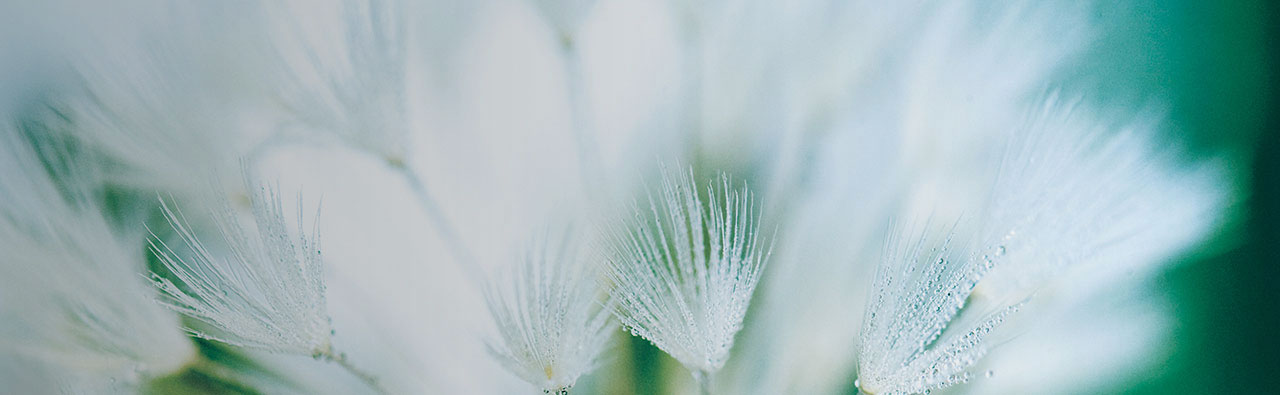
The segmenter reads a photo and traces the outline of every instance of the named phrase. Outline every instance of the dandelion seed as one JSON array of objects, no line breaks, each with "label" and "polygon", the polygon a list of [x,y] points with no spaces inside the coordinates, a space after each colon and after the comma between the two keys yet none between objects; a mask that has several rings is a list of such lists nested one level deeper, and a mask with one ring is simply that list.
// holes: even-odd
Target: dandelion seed
[{"label": "dandelion seed", "polygon": [[547,393],[566,394],[580,376],[594,369],[596,360],[614,331],[607,302],[603,306],[599,300],[601,291],[596,278],[595,262],[570,230],[554,235],[544,235],[530,247],[517,266],[494,277],[486,288],[486,299],[490,312],[499,329],[499,340],[490,343],[491,352],[511,372]]},{"label": "dandelion seed", "polygon": [[[925,392],[970,380],[969,369],[988,351],[984,339],[1039,288],[1071,271],[1085,274],[1073,277],[1082,285],[1100,281],[1115,281],[1117,270],[1149,268],[1202,237],[1211,226],[1222,203],[1217,171],[1210,166],[1183,172],[1172,165],[1171,158],[1151,148],[1150,124],[1143,122],[1116,131],[1073,103],[1064,103],[1052,94],[1009,139],[1009,147],[1000,163],[985,215],[973,226],[960,229],[906,229],[893,232],[877,275],[860,340],[858,371],[859,389],[874,394],[904,394]],[[997,305],[978,311],[967,305],[980,281],[985,285],[983,299]],[[1077,287],[1076,292],[1088,293],[1087,287]]]},{"label": "dandelion seed", "polygon": [[[328,314],[319,237],[314,229],[309,234],[302,230],[297,237],[289,235],[280,198],[274,187],[256,188],[250,198],[254,225],[252,229],[242,226],[228,202],[222,198],[211,212],[228,252],[217,255],[197,238],[182,212],[174,210],[161,198],[162,209],[167,220],[191,254],[185,258],[162,240],[153,239],[151,249],[165,267],[179,280],[183,287],[158,274],[152,274],[153,284],[167,296],[161,302],[178,312],[193,317],[210,326],[213,330],[186,328],[193,336],[243,347],[256,348],[272,352],[309,356],[335,362],[377,389],[381,389],[373,376],[351,365],[346,356],[333,348],[331,320]],[[299,229],[303,228],[301,206],[298,215]]]},{"label": "dandelion seed", "polygon": [[1070,272],[1084,275],[1074,281],[1080,295],[1087,293],[1083,286],[1145,275],[1169,263],[1168,258],[1203,239],[1218,223],[1227,204],[1225,178],[1219,163],[1186,161],[1180,147],[1158,143],[1159,118],[1149,111],[1138,114],[1132,121],[1121,123],[1102,119],[1078,99],[1066,99],[1052,93],[1029,115],[1022,132],[1011,136],[990,201],[986,238],[1015,264],[993,273],[992,291],[1026,294],[1047,280]]},{"label": "dandelion seed", "polygon": [[[161,10],[144,7],[127,13],[130,25],[111,18],[125,16],[102,10],[104,21],[112,20],[113,29],[95,29],[67,35],[75,43],[68,60],[75,74],[72,89],[53,96],[48,120],[72,124],[64,132],[111,161],[114,166],[105,166],[109,182],[124,186],[185,192],[190,174],[234,168],[234,159],[262,136],[248,114],[259,111],[261,101],[245,96],[246,91],[232,88],[257,85],[252,81],[262,73],[244,68],[243,62],[227,62],[229,58],[243,54],[242,47],[261,38],[228,33],[245,20],[241,14],[224,13],[220,5],[192,5]],[[221,66],[214,68],[207,67],[214,62]]]},{"label": "dandelion seed", "polygon": [[898,229],[892,231],[874,285],[875,294],[869,302],[858,348],[858,388],[866,393],[888,395],[921,393],[967,381],[971,376],[965,370],[986,352],[981,341],[1018,308],[1016,304],[980,315],[958,315],[979,280],[991,267],[985,264],[987,257],[974,254],[974,240],[958,240],[952,230],[925,225],[920,229]]},{"label": "dandelion seed", "polygon": [[354,1],[337,0],[327,6],[340,11],[334,14],[316,14],[317,4],[313,1],[291,1],[266,3],[264,9],[268,19],[271,61],[265,66],[279,88],[273,91],[276,100],[292,113],[292,117],[309,131],[335,138],[338,142],[370,153],[398,167],[407,160],[406,143],[409,129],[406,90],[408,75],[406,38],[405,5],[396,0]]},{"label": "dandelion seed", "polygon": [[163,301],[176,311],[197,318],[219,330],[215,332],[190,329],[193,335],[238,346],[258,348],[274,352],[298,354],[324,354],[330,351],[330,325],[326,308],[322,266],[318,237],[304,233],[296,239],[288,234],[279,196],[273,188],[263,187],[255,191],[251,197],[254,225],[253,230],[243,227],[228,203],[224,200],[213,214],[221,235],[229,251],[225,256],[216,254],[197,238],[181,212],[172,210],[163,198],[161,202],[165,217],[192,254],[185,258],[160,239],[153,240],[152,250],[168,270],[178,278],[185,289],[160,275],[153,275],[154,284],[168,297]]},{"label": "dandelion seed", "polygon": [[632,221],[610,231],[611,250],[607,259],[608,275],[614,286],[610,292],[617,305],[616,314],[632,334],[645,338],[680,362],[696,376],[705,391],[713,374],[726,362],[771,249],[765,245],[758,230],[761,214],[745,184],[740,190],[732,190],[728,176],[721,175],[719,188],[707,185],[709,207],[704,207],[693,180],[691,167],[687,172],[665,170],[659,199],[650,198],[651,219],[637,207]]}]

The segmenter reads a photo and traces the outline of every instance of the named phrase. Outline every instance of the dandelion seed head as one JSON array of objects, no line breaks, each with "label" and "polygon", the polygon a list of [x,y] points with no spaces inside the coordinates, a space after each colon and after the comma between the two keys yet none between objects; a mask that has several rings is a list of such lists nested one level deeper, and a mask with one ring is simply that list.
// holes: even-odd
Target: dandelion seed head
[{"label": "dandelion seed head", "polygon": [[541,235],[528,248],[516,265],[494,276],[484,289],[489,310],[499,329],[499,338],[489,344],[492,353],[512,373],[550,394],[567,393],[580,376],[592,370],[614,330],[608,303],[600,300],[601,291],[597,277],[596,262],[590,252],[570,229]]},{"label": "dandelion seed head", "polygon": [[340,143],[377,154],[394,165],[401,165],[407,158],[406,150],[409,121],[407,117],[408,54],[404,4],[398,0],[339,1],[319,7],[314,1],[289,1],[268,3],[264,9],[271,45],[265,49],[269,62],[263,65],[273,78],[269,82],[275,84],[274,99],[288,111],[287,117],[308,131],[334,138]]},{"label": "dandelion seed head", "polygon": [[645,338],[695,372],[713,373],[721,368],[727,359],[771,250],[758,230],[761,213],[745,184],[741,189],[732,189],[729,177],[722,174],[717,185],[708,185],[706,207],[692,180],[692,169],[665,171],[658,198],[651,197],[648,212],[636,208],[630,221],[610,231],[610,252],[606,258],[608,278],[614,284],[610,292],[616,303],[616,314],[624,326],[634,335]]},{"label": "dandelion seed head", "polygon": [[[919,393],[968,381],[972,374],[966,370],[988,351],[983,339],[1040,289],[1056,281],[1073,280],[1075,293],[1086,295],[1097,290],[1096,282],[1126,281],[1116,270],[1149,269],[1200,238],[1213,223],[1223,205],[1216,172],[1196,165],[1190,172],[1178,169],[1166,155],[1155,154],[1150,129],[1102,122],[1086,109],[1051,95],[1028,114],[1028,120],[1006,135],[1007,149],[995,169],[991,192],[977,219],[946,229],[894,229],[877,273],[860,340],[858,371],[859,387],[871,393]],[[994,304],[978,308],[970,304],[978,297]]]},{"label": "dandelion seed head", "polygon": [[1086,285],[1141,277],[1164,265],[1172,255],[1202,240],[1217,225],[1228,204],[1223,170],[1214,162],[1187,161],[1179,147],[1159,141],[1159,113],[1148,110],[1120,120],[1109,120],[1079,99],[1052,93],[1029,112],[1019,132],[1009,137],[999,174],[992,188],[986,237],[1018,263],[993,273],[991,291],[1028,294],[1052,278],[1072,278],[1079,296],[1088,296]]},{"label": "dandelion seed head", "polygon": [[921,393],[968,381],[972,375],[965,370],[986,353],[982,340],[1019,307],[1015,304],[980,314],[961,314],[978,282],[994,265],[994,256],[979,253],[972,239],[955,233],[956,226],[942,227],[927,223],[892,229],[873,287],[875,292],[868,305],[858,347],[858,387],[865,392],[876,394],[908,394]]},{"label": "dandelion seed head", "polygon": [[[163,303],[176,311],[194,317],[215,330],[188,328],[191,335],[234,345],[258,348],[275,352],[319,356],[330,355],[332,330],[327,310],[319,236],[313,231],[300,230],[296,237],[289,234],[280,198],[274,187],[263,186],[254,190],[250,198],[253,221],[252,228],[244,227],[225,198],[211,212],[227,251],[216,252],[198,239],[183,213],[161,200],[163,212],[183,246],[190,251],[189,255],[181,254],[170,244],[158,239],[152,241],[152,250],[161,262],[179,281],[153,274],[152,281],[164,294]],[[298,215],[299,227],[303,228],[301,210]]]}]

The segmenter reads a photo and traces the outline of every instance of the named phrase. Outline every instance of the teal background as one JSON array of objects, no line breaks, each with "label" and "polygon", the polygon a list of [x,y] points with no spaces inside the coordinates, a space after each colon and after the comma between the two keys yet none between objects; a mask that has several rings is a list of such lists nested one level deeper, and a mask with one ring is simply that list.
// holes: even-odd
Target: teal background
[{"label": "teal background", "polygon": [[1273,2],[1246,1],[1228,2],[1185,2],[1150,4],[1130,9],[1145,24],[1134,24],[1126,43],[1136,49],[1131,58],[1118,51],[1111,54],[1123,57],[1139,89],[1169,97],[1173,132],[1200,155],[1224,158],[1230,170],[1236,172],[1239,192],[1235,208],[1235,229],[1228,229],[1157,280],[1157,286],[1169,294],[1178,323],[1171,344],[1172,358],[1124,392],[1144,394],[1280,393],[1280,349],[1275,338],[1280,330],[1280,274],[1277,250],[1280,246],[1280,165],[1277,161],[1280,150],[1280,121],[1275,113],[1276,27],[1273,17],[1280,7]]}]

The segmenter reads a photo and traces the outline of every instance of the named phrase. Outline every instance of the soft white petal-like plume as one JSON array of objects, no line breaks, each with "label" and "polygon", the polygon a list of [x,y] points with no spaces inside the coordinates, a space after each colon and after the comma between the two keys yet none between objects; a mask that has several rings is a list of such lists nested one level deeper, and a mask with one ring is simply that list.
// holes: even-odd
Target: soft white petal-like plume
[{"label": "soft white petal-like plume", "polygon": [[37,134],[23,138],[17,128],[7,124],[0,127],[0,284],[0,349],[22,360],[38,362],[35,366],[45,366],[57,382],[45,384],[44,392],[55,386],[105,388],[109,382],[132,389],[143,379],[166,375],[182,369],[196,357],[194,345],[181,333],[176,316],[150,301],[155,295],[140,275],[144,261],[140,234],[113,229],[91,192],[97,181],[87,168],[55,142]]},{"label": "soft white petal-like plume", "polygon": [[1175,142],[1162,142],[1156,132],[1163,122],[1150,110],[1127,121],[1110,121],[1078,99],[1067,99],[1053,93],[1037,108],[1030,112],[1022,130],[1008,137],[1007,153],[1001,162],[999,176],[992,187],[987,216],[987,241],[1008,251],[1010,264],[995,271],[979,290],[992,294],[1019,297],[1034,292],[1044,281],[1069,275],[1079,297],[1087,297],[1102,285],[1144,278],[1165,265],[1171,257],[1200,241],[1222,223],[1222,216],[1228,205],[1226,174],[1217,161],[1196,162],[1186,159],[1184,150]]},{"label": "soft white petal-like plume", "polygon": [[[326,299],[326,288],[318,231],[305,232],[301,203],[298,208],[298,235],[290,235],[280,198],[274,187],[258,186],[249,197],[254,227],[244,227],[226,199],[218,199],[210,213],[219,230],[225,252],[216,252],[198,239],[182,212],[173,210],[161,199],[164,215],[181,240],[182,252],[158,238],[153,239],[151,249],[169,272],[178,279],[178,284],[159,274],[152,274],[153,283],[167,296],[161,301],[174,310],[199,320],[210,328],[186,328],[192,335],[233,345],[295,355],[307,355],[336,363],[380,392],[386,392],[375,376],[353,365],[343,353],[335,350],[332,344],[333,329]],[[252,183],[246,173],[245,186],[252,189]]]},{"label": "soft white petal-like plume", "polygon": [[68,36],[55,59],[70,71],[61,83],[49,89],[51,111],[47,120],[67,123],[73,126],[58,132],[72,135],[87,148],[102,155],[107,182],[117,185],[178,192],[192,186],[188,175],[234,169],[235,159],[252,148],[273,124],[258,115],[265,106],[258,77],[261,73],[244,67],[241,49],[260,38],[247,33],[248,20],[231,8],[210,4],[177,7],[149,0],[129,0],[107,7],[86,9],[83,4],[54,3],[41,16],[57,22],[53,25],[79,34],[56,33]]},{"label": "soft white petal-like plume", "polygon": [[855,371],[857,335],[863,321],[862,311],[875,270],[873,263],[879,257],[881,237],[897,207],[905,183],[896,136],[883,134],[879,129],[861,124],[868,116],[850,116],[860,121],[821,139],[815,161],[806,182],[789,192],[793,199],[767,276],[754,308],[750,329],[744,333],[738,356],[726,369],[738,392],[750,394],[802,393],[807,394],[839,394],[850,387],[849,379]]},{"label": "soft white petal-like plume", "polygon": [[[896,190],[918,179],[912,165],[967,167],[969,155],[994,145],[970,132],[956,133],[956,123],[981,132],[998,132],[1021,117],[1019,102],[1040,91],[1085,43],[1089,27],[1076,6],[1059,4],[993,4],[963,1],[936,4],[814,1],[789,3],[787,13],[765,11],[762,20],[796,24],[778,31],[803,35],[782,40],[784,55],[761,56],[757,53],[774,35],[750,36],[760,23],[734,24],[742,33],[721,35],[724,42],[708,46],[710,63],[734,64],[731,71],[705,76],[707,106],[717,106],[720,119],[709,117],[699,149],[721,146],[740,149],[753,126],[761,129],[760,150],[776,155],[766,196],[773,205],[783,201],[790,224],[778,252],[792,258],[775,263],[765,289],[768,304],[755,315],[762,330],[747,332],[770,346],[768,352],[749,342],[759,356],[740,360],[756,366],[736,380],[749,393],[835,393],[847,387],[855,361],[850,352],[862,323],[862,309],[842,310],[852,314],[841,320],[821,313],[851,302],[861,306],[874,271],[874,247],[858,249],[858,244],[878,242],[888,216],[895,214],[892,203],[911,203]],[[769,78],[775,78],[782,94],[742,94],[760,89]],[[825,240],[859,234],[873,237],[840,241],[838,247],[819,247]],[[973,176],[948,174],[944,181],[969,187]],[[849,130],[865,134],[848,143],[837,143]],[[834,157],[841,161],[834,170],[822,167]],[[781,118],[783,134],[768,122]],[[755,110],[751,101],[764,101],[766,109]],[[771,58],[790,65],[769,67]],[[746,36],[753,45],[733,44]],[[955,188],[940,188],[950,198]],[[931,200],[935,194],[923,193],[916,196]],[[779,103],[757,98],[776,96]]]},{"label": "soft white petal-like plume", "polygon": [[[860,340],[858,386],[868,393],[887,394],[921,393],[968,380],[968,370],[989,348],[982,340],[1025,300],[1058,276],[1086,274],[1111,280],[1125,278],[1124,272],[1151,267],[1202,238],[1214,224],[1223,203],[1219,172],[1211,166],[1196,166],[1191,170],[1180,170],[1170,155],[1154,148],[1152,122],[1144,121],[1118,126],[1102,122],[1090,110],[1051,97],[1008,137],[1008,145],[980,221],[946,229],[909,229],[893,232],[879,271]],[[1098,289],[1083,281],[1085,294]]]},{"label": "soft white petal-like plume", "polygon": [[920,393],[967,381],[970,374],[965,370],[987,352],[982,340],[1017,308],[1014,304],[991,311],[977,311],[972,306],[959,315],[975,285],[993,266],[995,251],[976,256],[980,249],[974,239],[955,235],[955,226],[942,228],[927,224],[892,230],[873,285],[875,293],[868,302],[858,348],[858,388],[865,393],[898,395]]},{"label": "soft white petal-like plume", "polygon": [[354,1],[350,0],[334,0],[325,2],[305,1],[268,2],[263,5],[270,46],[266,50],[271,61],[265,66],[276,85],[273,95],[294,121],[310,131],[324,133],[337,138],[339,142],[367,151],[395,164],[405,161],[408,131],[407,102],[407,35],[405,4],[397,0]]},{"label": "soft white petal-like plume", "polygon": [[[1142,380],[1144,373],[1165,365],[1174,349],[1169,346],[1177,320],[1164,298],[1144,284],[1132,284],[1065,305],[1040,294],[1026,304],[1001,327],[1000,332],[1018,333],[1013,337],[999,336],[1000,345],[970,369],[978,376],[965,385],[951,387],[937,392],[949,394],[1018,394],[1022,393],[1053,394],[1114,393],[1133,380]],[[1071,293],[1071,284],[1064,284],[1063,293]]]},{"label": "soft white petal-like plume", "polygon": [[598,355],[605,347],[615,328],[612,324],[610,308],[599,299],[603,291],[597,278],[597,262],[574,233],[569,229],[542,235],[528,249],[516,266],[496,275],[486,287],[486,300],[499,332],[499,339],[490,343],[492,352],[508,370],[547,393],[567,394],[579,377],[593,369]]},{"label": "soft white petal-like plume", "polygon": [[650,197],[649,214],[637,207],[632,220],[611,231],[611,251],[606,260],[618,317],[633,334],[645,338],[689,368],[705,388],[709,385],[710,375],[719,370],[727,359],[771,250],[759,228],[762,213],[745,184],[734,190],[728,176],[722,174],[718,183],[707,185],[707,207],[700,196],[690,170],[665,170],[659,197]]},{"label": "soft white petal-like plume", "polygon": [[227,201],[221,199],[211,212],[228,251],[225,255],[215,253],[197,238],[181,211],[173,211],[162,198],[162,207],[166,218],[191,254],[184,256],[162,240],[153,241],[152,250],[164,265],[179,281],[182,287],[159,274],[153,276],[154,284],[168,296],[163,301],[176,311],[199,319],[218,330],[188,329],[194,335],[235,345],[258,348],[277,352],[320,356],[331,353],[330,321],[326,309],[323,269],[318,235],[302,232],[296,238],[289,233],[279,197],[272,187],[260,187],[250,196],[254,225],[252,229],[244,227]]},{"label": "soft white petal-like plume", "polygon": [[[320,236],[314,228],[308,234],[303,223],[302,206],[298,205],[298,235],[292,235],[285,223],[284,209],[275,187],[259,186],[250,195],[253,223],[252,229],[242,225],[227,199],[218,199],[210,213],[219,231],[225,252],[215,252],[198,238],[182,212],[171,210],[163,198],[160,202],[166,218],[182,243],[182,252],[160,239],[152,239],[151,250],[170,273],[178,279],[178,284],[164,276],[152,274],[152,281],[167,297],[160,301],[177,311],[205,323],[210,329],[187,329],[192,335],[229,344],[287,354],[306,355],[336,363],[381,393],[386,391],[376,376],[357,367],[333,346],[333,325],[325,295],[324,262],[320,255]],[[253,188],[247,174],[243,176],[247,188]]]}]

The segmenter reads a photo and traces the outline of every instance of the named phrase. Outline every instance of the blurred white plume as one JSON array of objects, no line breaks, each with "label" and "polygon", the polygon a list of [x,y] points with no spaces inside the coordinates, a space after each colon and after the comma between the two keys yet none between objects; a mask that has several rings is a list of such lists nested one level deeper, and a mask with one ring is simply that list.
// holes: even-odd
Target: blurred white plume
[{"label": "blurred white plume", "polygon": [[[135,390],[148,380],[177,372],[197,357],[195,347],[177,328],[177,317],[151,301],[155,297],[143,278],[136,275],[144,262],[141,233],[113,229],[93,194],[99,180],[56,140],[44,140],[37,129],[24,129],[29,135],[7,121],[0,128],[0,277],[4,282],[0,294],[0,353],[24,361],[26,368],[64,379],[57,381],[64,391]],[[48,383],[33,383],[24,388],[24,373],[6,370],[0,373],[0,381],[15,384],[5,390],[49,392]]]},{"label": "blurred white plume", "polygon": [[[859,0],[425,0],[304,0],[208,2],[51,0],[0,4],[0,352],[0,392],[175,392],[222,385],[241,392],[512,393],[533,385],[546,392],[626,393],[683,389],[689,376],[636,338],[605,351],[614,318],[688,369],[703,388],[726,393],[1042,393],[1114,384],[1157,362],[1175,318],[1147,281],[1220,225],[1231,201],[1230,164],[1191,160],[1165,133],[1164,113],[1102,100],[1073,83],[1096,75],[1081,59],[1125,32],[1093,2],[879,2]],[[648,193],[624,218],[599,229],[548,232],[541,225],[566,216],[594,225],[610,207]],[[238,172],[283,179],[271,188],[248,182],[213,188],[190,180],[226,179]],[[325,196],[325,221],[310,221],[310,212],[294,188]],[[639,182],[673,159],[694,166],[663,171],[657,189]],[[1088,60],[1127,73],[1146,60]],[[1118,85],[1104,97],[1157,97]],[[702,184],[693,171],[721,176]],[[323,264],[318,233],[326,235]]]},{"label": "blurred white plume", "polygon": [[972,376],[967,370],[991,347],[983,339],[1022,304],[1059,278],[1068,276],[1074,299],[1084,299],[1100,285],[1143,278],[1150,269],[1202,239],[1217,223],[1225,202],[1220,172],[1212,165],[1199,165],[1184,171],[1172,160],[1177,149],[1153,149],[1152,122],[1145,119],[1117,124],[1100,120],[1091,110],[1051,95],[1023,123],[1004,136],[1006,151],[994,168],[987,206],[975,208],[976,218],[949,229],[910,229],[893,231],[880,267],[862,332],[859,353],[859,387],[868,393],[903,394],[923,392],[966,381]]},{"label": "blurred white plume", "polygon": [[508,370],[547,393],[566,394],[580,376],[594,369],[598,357],[617,328],[611,321],[611,306],[599,297],[603,291],[600,285],[595,256],[581,240],[582,235],[570,228],[541,234],[529,246],[517,264],[494,276],[485,288],[489,310],[499,330],[499,339],[489,343],[492,351]]}]

